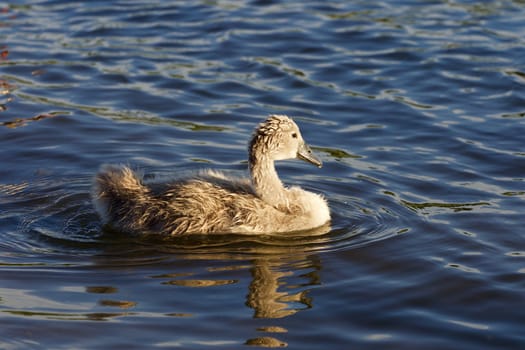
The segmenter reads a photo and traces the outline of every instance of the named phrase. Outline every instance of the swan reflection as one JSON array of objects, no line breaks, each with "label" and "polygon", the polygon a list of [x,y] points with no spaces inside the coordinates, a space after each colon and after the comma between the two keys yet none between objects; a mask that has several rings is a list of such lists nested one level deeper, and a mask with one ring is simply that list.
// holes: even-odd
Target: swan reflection
[{"label": "swan reflection", "polygon": [[316,269],[308,276],[302,276],[307,281],[300,287],[289,282],[294,277],[295,271],[284,266],[286,265],[277,259],[258,259],[254,261],[251,271],[252,278],[247,296],[246,305],[254,309],[254,318],[281,318],[292,315],[303,309],[312,307],[312,301],[308,294],[308,290],[304,286],[309,287],[318,276],[318,270]]},{"label": "swan reflection", "polygon": [[320,284],[321,261],[313,250],[323,246],[328,239],[326,234],[331,228],[327,225],[305,238],[299,234],[282,237],[254,237],[248,242],[245,237],[234,238],[227,236],[222,240],[215,237],[207,245],[203,245],[200,237],[196,246],[184,245],[177,256],[189,265],[196,263],[202,267],[202,263],[206,265],[204,275],[197,273],[203,278],[195,278],[195,272],[190,272],[186,269],[158,276],[163,279],[162,284],[183,287],[199,288],[225,286],[237,289],[248,284],[244,304],[252,309],[254,318],[276,319],[290,316],[302,310],[312,308],[314,303],[308,291],[314,286]]},{"label": "swan reflection", "polygon": [[[267,347],[284,347],[288,344],[282,339],[288,331],[280,320],[314,307],[315,303],[310,290],[321,283],[322,262],[317,252],[330,243],[329,226],[325,226],[325,232],[306,232],[285,236],[262,236],[252,237],[229,235],[210,238],[197,237],[174,241],[159,240],[157,236],[150,239],[141,237],[131,241],[128,236],[106,245],[104,254],[95,257],[99,269],[135,270],[140,278],[134,285],[155,283],[158,287],[153,289],[161,295],[167,292],[171,295],[171,305],[157,305],[164,315],[184,319],[190,322],[214,305],[220,303],[221,314],[243,314],[256,320],[253,327],[255,334],[242,340],[245,344]],[[126,314],[148,312],[143,310],[149,303],[155,303],[155,294],[130,296],[129,292],[120,291],[121,287],[108,285],[91,286],[87,291],[93,294],[100,294],[98,305],[105,312],[114,310],[117,318]],[[173,287],[173,292],[165,290]]]}]

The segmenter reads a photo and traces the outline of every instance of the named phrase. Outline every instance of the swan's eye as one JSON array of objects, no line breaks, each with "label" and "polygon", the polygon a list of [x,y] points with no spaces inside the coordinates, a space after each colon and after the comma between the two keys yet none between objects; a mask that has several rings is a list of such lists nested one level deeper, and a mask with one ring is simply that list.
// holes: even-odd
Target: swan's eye
[{"label": "swan's eye", "polygon": [[292,138],[297,138],[297,133],[292,133]]}]

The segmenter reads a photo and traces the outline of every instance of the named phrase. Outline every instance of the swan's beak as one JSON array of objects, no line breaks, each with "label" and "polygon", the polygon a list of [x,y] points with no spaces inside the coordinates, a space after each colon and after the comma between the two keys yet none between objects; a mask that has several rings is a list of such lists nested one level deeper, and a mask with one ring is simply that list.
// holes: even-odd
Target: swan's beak
[{"label": "swan's beak", "polygon": [[322,161],[314,155],[312,151],[309,146],[305,143],[303,142],[300,146],[297,153],[297,158],[306,161],[315,165],[320,168],[322,167]]}]

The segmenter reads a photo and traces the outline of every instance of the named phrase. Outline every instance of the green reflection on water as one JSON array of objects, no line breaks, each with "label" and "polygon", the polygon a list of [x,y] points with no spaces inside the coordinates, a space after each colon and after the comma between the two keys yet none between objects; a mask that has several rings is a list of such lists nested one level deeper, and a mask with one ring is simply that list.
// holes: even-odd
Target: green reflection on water
[{"label": "green reflection on water", "polygon": [[212,131],[221,132],[230,129],[223,126],[201,124],[197,123],[164,118],[142,111],[113,110],[113,109],[106,107],[100,107],[81,105],[55,99],[23,93],[18,93],[17,97],[30,101],[48,105],[79,110],[83,111],[102,117],[111,119],[117,121],[131,122],[149,125],[170,125],[179,128],[192,131]]},{"label": "green reflection on water", "polygon": [[312,147],[315,151],[327,153],[328,154],[332,157],[338,159],[349,158],[358,159],[363,157],[357,155],[351,154],[343,150],[339,149],[324,147]]},{"label": "green reflection on water", "polygon": [[16,316],[32,317],[48,319],[63,320],[83,320],[100,321],[104,321],[110,318],[126,316],[134,315],[135,313],[126,312],[120,313],[90,313],[84,314],[66,313],[44,312],[38,312],[18,310],[2,310],[3,313],[10,314]]},{"label": "green reflection on water", "polygon": [[416,211],[423,210],[430,208],[442,208],[451,209],[456,212],[463,211],[469,211],[473,209],[473,207],[489,205],[491,204],[487,202],[469,203],[450,203],[428,202],[418,203],[406,201],[405,199],[400,202],[408,208]]}]

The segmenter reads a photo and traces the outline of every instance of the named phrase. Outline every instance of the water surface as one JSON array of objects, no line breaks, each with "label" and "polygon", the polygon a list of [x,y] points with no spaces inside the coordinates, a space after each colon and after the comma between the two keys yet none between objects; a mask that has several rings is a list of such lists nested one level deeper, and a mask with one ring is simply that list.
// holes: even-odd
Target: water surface
[{"label": "water surface", "polygon": [[[516,349],[525,347],[525,256],[523,223],[525,181],[525,3],[521,1],[332,1],[88,1],[41,0],[1,4],[0,19],[0,273],[0,347],[5,349],[176,348],[244,349],[248,346],[302,349],[348,348],[369,349]],[[277,168],[284,181],[327,196],[333,216],[330,232],[322,236],[194,237],[177,239],[133,237],[104,230],[89,200],[91,178],[102,163],[127,163],[153,177],[210,167],[242,175],[246,169],[246,145],[254,126],[271,113],[292,115],[324,163],[322,170],[297,161],[281,162]]]}]

